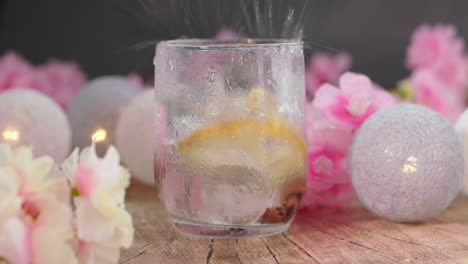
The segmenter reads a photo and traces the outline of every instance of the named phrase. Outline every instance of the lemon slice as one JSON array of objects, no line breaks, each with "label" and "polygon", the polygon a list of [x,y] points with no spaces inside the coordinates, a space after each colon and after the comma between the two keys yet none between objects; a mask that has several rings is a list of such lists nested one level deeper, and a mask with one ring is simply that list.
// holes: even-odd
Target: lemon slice
[{"label": "lemon slice", "polygon": [[288,179],[305,176],[306,166],[306,145],[303,138],[296,131],[284,118],[276,116],[268,119],[243,119],[222,123],[215,123],[201,127],[189,136],[178,142],[177,149],[180,156],[185,163],[202,168],[214,168],[227,165],[234,166],[252,167],[265,173],[269,183],[273,185],[280,184]]},{"label": "lemon slice", "polygon": [[257,116],[261,117],[266,116],[273,114],[277,105],[275,98],[271,95],[268,91],[261,87],[257,87],[252,89],[247,96],[247,100],[246,101],[247,107],[251,114]]}]

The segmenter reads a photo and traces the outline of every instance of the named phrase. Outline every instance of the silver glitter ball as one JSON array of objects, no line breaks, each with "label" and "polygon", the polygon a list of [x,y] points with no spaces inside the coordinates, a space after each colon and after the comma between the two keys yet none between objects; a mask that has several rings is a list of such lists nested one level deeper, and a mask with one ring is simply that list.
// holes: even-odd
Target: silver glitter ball
[{"label": "silver glitter ball", "polygon": [[416,222],[425,220],[438,214],[452,202],[463,185],[464,162],[462,145],[452,125],[444,117],[430,109],[422,106],[411,104],[399,104],[385,108],[372,116],[361,126],[354,139],[350,154],[349,165],[352,182],[358,197],[367,208],[374,213],[391,221],[406,222]]},{"label": "silver glitter ball", "polygon": [[[0,142],[6,142],[14,147],[27,146],[31,146],[35,157],[49,155],[58,163],[62,162],[66,157],[70,151],[71,133],[70,126],[63,110],[52,100],[48,97],[40,93],[33,90],[23,89],[14,89],[0,93]],[[0,193],[2,188],[0,183]]]},{"label": "silver glitter ball", "polygon": [[[465,168],[468,168],[468,109],[465,109],[465,110],[459,117],[456,123],[455,128],[455,129],[461,140],[464,148],[465,160]],[[463,190],[465,194],[468,194],[468,169],[465,169],[465,174],[464,179],[465,181],[464,185]]]},{"label": "silver glitter ball", "polygon": [[150,185],[154,184],[154,173],[153,158],[156,140],[154,138],[156,126],[155,121],[155,94],[153,89],[148,89],[135,97],[125,108],[122,112],[118,121],[115,133],[115,137],[116,145],[121,154],[123,163],[128,167],[132,175],[142,182]]},{"label": "silver glitter ball", "polygon": [[108,146],[114,144],[115,130],[119,116],[123,110],[135,95],[142,91],[142,88],[123,77],[117,76],[104,76],[92,80],[86,84],[74,98],[70,104],[68,111],[68,116],[72,132],[72,148],[76,147],[83,148],[90,145],[94,140],[96,143],[96,150],[99,155],[103,156],[107,150]]}]

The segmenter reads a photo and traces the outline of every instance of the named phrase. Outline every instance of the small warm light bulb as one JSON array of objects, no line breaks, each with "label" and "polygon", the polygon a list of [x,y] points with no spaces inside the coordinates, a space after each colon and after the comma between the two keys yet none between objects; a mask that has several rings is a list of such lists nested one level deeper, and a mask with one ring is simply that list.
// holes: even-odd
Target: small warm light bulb
[{"label": "small warm light bulb", "polygon": [[107,131],[104,129],[101,128],[97,130],[92,134],[92,138],[91,136],[93,142],[100,142],[105,140],[107,136]]},{"label": "small warm light bulb", "polygon": [[16,130],[10,129],[8,129],[3,131],[3,138],[5,141],[16,142],[19,140],[20,136],[20,132]]},{"label": "small warm light bulb", "polygon": [[417,171],[417,158],[413,156],[411,156],[407,158],[408,163],[404,164],[402,168],[402,171],[407,174],[414,173]]}]

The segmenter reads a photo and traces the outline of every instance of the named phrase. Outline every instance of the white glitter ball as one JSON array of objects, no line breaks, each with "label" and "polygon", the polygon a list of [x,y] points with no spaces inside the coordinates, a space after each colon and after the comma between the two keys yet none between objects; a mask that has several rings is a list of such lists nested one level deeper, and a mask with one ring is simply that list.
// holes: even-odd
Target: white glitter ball
[{"label": "white glitter ball", "polygon": [[32,146],[34,156],[49,155],[58,162],[63,161],[70,151],[70,146],[71,136],[70,127],[65,114],[61,108],[52,100],[46,96],[37,92],[30,90],[10,90],[0,94],[0,141],[9,143],[13,146]]},{"label": "white glitter ball", "polygon": [[114,144],[114,133],[117,121],[121,112],[124,108],[136,94],[142,90],[142,88],[122,77],[112,76],[96,78],[88,83],[71,102],[68,112],[68,115],[73,133],[72,138],[72,146],[82,148],[90,145],[93,140],[95,141],[98,154],[103,155],[110,144]]},{"label": "white glitter ball", "polygon": [[134,98],[124,110],[118,122],[116,130],[116,144],[121,154],[124,164],[129,168],[132,175],[146,184],[154,184],[153,156],[155,140],[154,138],[155,130],[154,120],[155,112],[155,97],[154,90],[152,89],[143,92]]},{"label": "white glitter ball", "polygon": [[464,162],[462,145],[452,125],[441,115],[425,107],[412,104],[400,104],[385,108],[372,116],[362,125],[354,139],[350,155],[350,172],[353,185],[360,200],[370,211],[389,220],[403,222],[415,222],[425,220],[438,214],[448,206],[456,196],[463,184]]},{"label": "white glitter ball", "polygon": [[[468,109],[466,109],[458,119],[455,126],[456,131],[460,138],[462,142],[464,150],[465,158],[465,168],[468,168]],[[464,192],[468,194],[468,169],[465,169],[465,183],[463,189]]]}]

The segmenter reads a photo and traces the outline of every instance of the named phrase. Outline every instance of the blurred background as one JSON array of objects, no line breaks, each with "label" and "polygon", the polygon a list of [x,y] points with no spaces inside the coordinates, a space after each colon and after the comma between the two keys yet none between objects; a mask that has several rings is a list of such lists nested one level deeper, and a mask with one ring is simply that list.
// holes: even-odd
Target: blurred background
[{"label": "blurred background", "polygon": [[[183,37],[212,37],[225,25],[250,36],[282,37],[281,30],[287,26],[287,17],[293,9],[294,22],[299,21],[303,11],[304,39],[308,41],[307,55],[319,50],[342,50],[350,52],[353,57],[352,71],[365,73],[389,89],[398,81],[409,74],[404,65],[404,58],[411,33],[421,23],[451,23],[458,27],[460,35],[468,40],[467,0],[427,0],[407,1],[365,0],[357,1],[341,0],[311,1],[195,0],[43,0],[39,1],[21,0],[0,0],[0,53],[13,49],[35,64],[42,63],[51,57],[77,61],[89,77],[112,74],[140,73],[147,78],[152,78],[152,61],[155,41]],[[273,9],[273,22],[268,22],[269,13],[264,10]],[[255,17],[257,13],[263,14],[261,18]],[[289,26],[290,31],[295,27]]]}]

